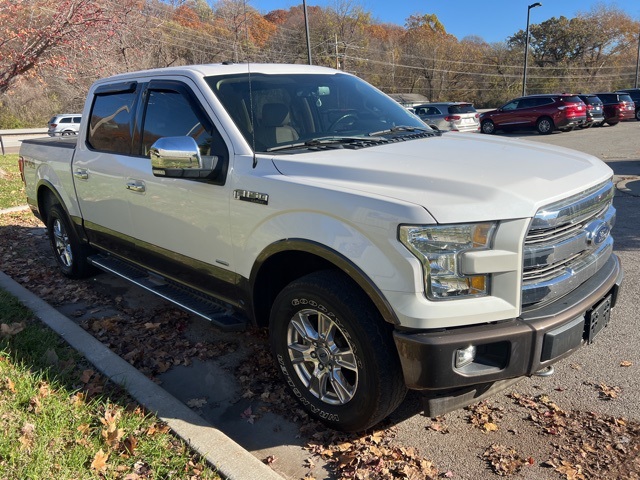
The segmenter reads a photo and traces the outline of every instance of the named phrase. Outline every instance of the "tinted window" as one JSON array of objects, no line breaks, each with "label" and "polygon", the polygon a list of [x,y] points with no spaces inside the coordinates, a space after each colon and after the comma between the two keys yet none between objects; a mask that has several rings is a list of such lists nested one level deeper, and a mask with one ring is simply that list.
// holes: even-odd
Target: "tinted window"
[{"label": "tinted window", "polygon": [[503,106],[502,109],[503,110],[507,111],[514,110],[518,107],[518,100],[515,100]]},{"label": "tinted window", "polygon": [[626,94],[620,94],[619,96],[619,100],[622,101],[629,102],[629,103],[633,102],[633,101],[630,95]]},{"label": "tinted window", "polygon": [[65,117],[61,119],[60,123],[65,123],[67,124],[72,123],[72,118],[70,117]]},{"label": "tinted window", "polygon": [[599,97],[595,96],[583,96],[585,97],[580,97],[584,102],[584,103],[592,105],[596,104],[600,104],[602,103]]},{"label": "tinted window", "polygon": [[156,140],[162,137],[181,136],[190,136],[195,139],[200,149],[201,155],[206,156],[214,155],[212,148],[218,150],[217,155],[221,146],[219,141],[215,142],[208,120],[203,126],[200,116],[195,111],[188,99],[181,92],[169,91],[150,91],[146,107],[143,133],[142,137],[143,155],[147,156],[150,148]]},{"label": "tinted window", "polygon": [[210,77],[206,79],[212,90],[230,115],[248,143],[260,151],[266,151],[277,146],[332,136],[369,136],[370,132],[386,131],[396,126],[404,126],[421,130],[428,129],[422,121],[395,101],[356,77],[337,73],[333,74],[286,74],[278,75],[244,74]]},{"label": "tinted window", "polygon": [[81,117],[73,117],[73,123],[80,123],[81,121]]},{"label": "tinted window", "polygon": [[136,92],[119,92],[119,93],[100,95],[95,96],[90,118],[88,142],[91,147],[97,150],[125,154],[130,154],[132,141],[131,130],[131,123],[134,103],[136,98]]},{"label": "tinted window", "polygon": [[561,99],[560,100],[565,103],[578,103],[582,102],[582,101],[579,96],[564,96],[566,97],[561,97]]},{"label": "tinted window", "polygon": [[601,100],[602,102],[607,103],[616,103],[617,101],[618,96],[617,94],[605,93],[598,93],[597,95]]}]

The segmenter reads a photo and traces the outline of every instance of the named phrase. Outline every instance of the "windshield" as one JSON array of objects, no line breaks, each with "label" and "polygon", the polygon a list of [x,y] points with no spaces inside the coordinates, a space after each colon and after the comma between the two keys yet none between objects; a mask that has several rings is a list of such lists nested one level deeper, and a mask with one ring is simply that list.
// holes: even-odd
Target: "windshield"
[{"label": "windshield", "polygon": [[430,130],[420,119],[392,99],[358,78],[350,75],[337,73],[332,75],[322,74],[244,74],[207,77],[207,82],[236,124],[249,144],[259,153],[281,148],[287,145],[313,144],[320,140],[324,142],[370,138],[370,134],[397,136],[407,135],[417,130]]}]

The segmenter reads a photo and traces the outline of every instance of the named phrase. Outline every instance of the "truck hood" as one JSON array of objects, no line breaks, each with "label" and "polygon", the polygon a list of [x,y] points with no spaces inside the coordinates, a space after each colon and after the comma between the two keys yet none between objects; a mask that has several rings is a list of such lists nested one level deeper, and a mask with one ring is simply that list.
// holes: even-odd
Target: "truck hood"
[{"label": "truck hood", "polygon": [[527,141],[490,137],[478,134],[447,133],[439,137],[426,138],[358,149],[343,149],[279,155],[272,158],[277,169],[284,175],[301,182],[326,185],[370,195],[378,195],[423,206],[438,223],[466,222],[532,217],[541,206],[580,192],[612,177],[612,171],[605,163],[595,157],[569,149]]}]

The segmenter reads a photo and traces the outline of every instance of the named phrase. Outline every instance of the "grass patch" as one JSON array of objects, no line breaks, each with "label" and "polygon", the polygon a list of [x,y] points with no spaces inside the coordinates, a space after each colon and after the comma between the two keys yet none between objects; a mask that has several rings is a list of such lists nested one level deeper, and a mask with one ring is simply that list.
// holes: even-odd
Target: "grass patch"
[{"label": "grass patch", "polygon": [[4,209],[27,204],[26,203],[25,193],[18,166],[18,154],[9,154],[7,155],[0,155],[0,209]]},{"label": "grass patch", "polygon": [[171,434],[167,426],[133,402],[124,391],[106,381],[92,369],[90,365],[52,331],[35,319],[31,312],[5,291],[0,290],[0,479],[114,479],[131,480],[156,479],[217,479],[221,478],[181,441]]}]

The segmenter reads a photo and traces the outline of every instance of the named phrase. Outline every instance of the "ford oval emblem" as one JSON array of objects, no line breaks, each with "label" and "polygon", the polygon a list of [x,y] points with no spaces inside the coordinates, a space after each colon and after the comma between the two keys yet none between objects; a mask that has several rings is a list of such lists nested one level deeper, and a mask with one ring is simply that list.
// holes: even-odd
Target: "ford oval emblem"
[{"label": "ford oval emblem", "polygon": [[608,237],[612,228],[605,222],[601,220],[596,220],[590,224],[586,227],[587,239],[587,244],[598,245],[602,244]]}]

